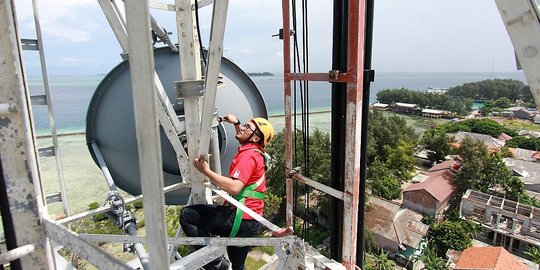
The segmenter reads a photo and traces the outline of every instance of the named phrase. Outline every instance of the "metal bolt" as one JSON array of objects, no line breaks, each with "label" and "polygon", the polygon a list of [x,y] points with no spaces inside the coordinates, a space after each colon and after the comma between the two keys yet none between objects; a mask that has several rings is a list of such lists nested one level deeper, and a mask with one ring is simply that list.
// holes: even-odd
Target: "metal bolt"
[{"label": "metal bolt", "polygon": [[526,57],[531,58],[537,55],[537,49],[535,47],[529,46],[530,47],[526,47],[523,51],[523,55]]}]

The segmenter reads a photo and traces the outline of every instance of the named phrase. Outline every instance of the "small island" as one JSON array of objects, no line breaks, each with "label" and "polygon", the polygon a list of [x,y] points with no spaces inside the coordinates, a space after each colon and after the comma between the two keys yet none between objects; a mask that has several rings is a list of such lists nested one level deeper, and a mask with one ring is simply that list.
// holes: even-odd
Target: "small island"
[{"label": "small island", "polygon": [[248,72],[247,74],[250,76],[274,76],[274,74],[270,72]]}]

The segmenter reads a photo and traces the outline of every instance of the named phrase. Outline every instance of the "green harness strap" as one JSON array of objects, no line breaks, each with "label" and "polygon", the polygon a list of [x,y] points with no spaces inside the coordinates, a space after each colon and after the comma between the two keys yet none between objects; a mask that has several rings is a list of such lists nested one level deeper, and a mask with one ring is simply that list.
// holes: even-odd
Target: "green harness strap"
[{"label": "green harness strap", "polygon": [[[245,199],[248,198],[260,199],[264,199],[264,193],[253,191],[262,184],[262,177],[259,181],[243,188],[237,196],[232,196],[242,204],[245,205]],[[242,220],[243,214],[243,210],[237,207],[236,214],[232,229],[230,235],[231,238],[235,237],[239,230]],[[266,153],[257,148],[251,148],[259,153],[263,156],[265,164],[265,172],[267,168],[267,164],[269,160]],[[261,176],[265,177],[265,175]]]},{"label": "green harness strap", "polygon": [[[262,182],[262,180],[260,184],[258,180],[258,182],[243,188],[238,195],[237,195],[233,197],[241,203],[245,205],[245,198],[265,199],[264,198],[264,193],[254,191]],[[231,238],[236,236],[239,230],[242,220],[243,212],[244,211],[237,207],[236,212],[236,214],[232,229],[230,235]]]}]

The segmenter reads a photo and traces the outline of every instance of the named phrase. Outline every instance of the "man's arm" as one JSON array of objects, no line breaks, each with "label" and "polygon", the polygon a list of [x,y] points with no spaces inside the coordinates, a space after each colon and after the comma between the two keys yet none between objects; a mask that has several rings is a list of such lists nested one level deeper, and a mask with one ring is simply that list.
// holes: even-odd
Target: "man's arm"
[{"label": "man's arm", "polygon": [[209,178],[212,183],[219,187],[223,190],[233,195],[237,195],[245,186],[243,182],[239,180],[235,180],[229,177],[223,176],[214,172],[210,168],[208,163],[206,159],[203,155],[200,155],[199,158],[195,158],[194,162],[194,166],[202,173]]}]

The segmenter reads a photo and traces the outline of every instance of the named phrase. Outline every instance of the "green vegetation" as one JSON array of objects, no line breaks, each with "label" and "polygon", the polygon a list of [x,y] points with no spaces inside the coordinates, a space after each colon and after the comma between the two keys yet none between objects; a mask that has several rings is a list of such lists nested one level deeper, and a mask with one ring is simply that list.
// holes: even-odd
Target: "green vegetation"
[{"label": "green vegetation", "polygon": [[[272,156],[273,164],[273,168],[267,172],[267,186],[269,195],[265,201],[265,208],[274,203],[265,213],[266,217],[278,223],[283,223],[285,216],[285,207],[286,201],[282,199],[286,197],[285,188],[285,140],[283,131],[277,134],[272,142],[266,149],[268,153]],[[326,185],[330,185],[330,175],[331,171],[330,167],[331,153],[330,134],[317,130],[310,133],[308,145],[309,149],[309,160],[310,164],[317,164],[317,166],[311,166],[306,174],[305,164],[306,158],[303,152],[303,147],[296,147],[293,151],[293,166],[300,166],[303,174],[312,179],[320,182]],[[301,131],[296,130],[293,145],[301,146],[303,144]],[[319,199],[317,207],[323,207],[327,202]],[[274,201],[266,201],[271,198]],[[275,204],[279,200],[281,204]]]},{"label": "green vegetation", "polygon": [[467,83],[460,86],[452,87],[447,91],[447,94],[454,97],[468,98],[476,100],[496,100],[500,98],[507,98],[511,100],[522,100],[525,102],[534,102],[530,88],[522,82],[518,80],[508,79],[496,79],[492,80],[485,80],[477,82]]},{"label": "green vegetation", "polygon": [[248,256],[246,259],[245,264],[245,269],[250,270],[255,270],[259,269],[266,264],[266,261],[265,261],[261,259],[255,259]]},{"label": "green vegetation", "polygon": [[421,259],[424,263],[425,267],[424,269],[429,270],[442,270],[446,269],[445,266],[446,261],[442,258],[437,256],[437,253],[435,249],[431,247],[430,247],[426,249],[425,249],[421,257]]},{"label": "green vegetation", "polygon": [[273,255],[275,254],[275,250],[273,246],[262,246],[258,247],[253,247],[252,251],[253,250],[256,251],[260,251],[267,254],[272,255]]},{"label": "green vegetation", "polygon": [[452,133],[460,131],[477,133],[489,135],[496,138],[500,136],[503,132],[511,136],[517,136],[518,134],[515,130],[507,128],[501,125],[495,121],[487,118],[482,118],[480,119],[470,119],[458,122],[448,122],[440,125],[435,128],[440,130],[446,133]]},{"label": "green vegetation", "polygon": [[516,148],[521,148],[538,151],[540,150],[540,138],[529,138],[522,136],[516,136],[511,139],[511,140],[507,142],[506,146]]},{"label": "green vegetation", "polygon": [[511,100],[506,97],[503,97],[493,101],[490,100],[486,102],[484,107],[480,110],[484,116],[486,116],[494,112],[500,112],[504,110],[502,109],[508,108],[514,106],[514,104]]},{"label": "green vegetation", "polygon": [[401,194],[401,185],[399,180],[385,164],[377,160],[373,163],[372,163],[368,170],[367,178],[369,179],[368,184],[372,191],[373,195],[384,198],[390,200],[398,199]]},{"label": "green vegetation", "polygon": [[450,111],[461,116],[467,115],[471,110],[473,104],[472,100],[464,98],[452,98],[451,96],[444,94],[443,95],[423,92],[403,88],[399,89],[385,89],[377,93],[377,100],[382,103],[392,104],[398,102],[417,104],[420,108],[429,108]]},{"label": "green vegetation", "polygon": [[433,162],[443,161],[446,156],[452,153],[453,149],[453,144],[455,141],[453,137],[448,135],[441,129],[431,129],[423,134],[420,143],[424,145],[427,152],[428,159]]},{"label": "green vegetation", "polygon": [[[400,118],[405,121],[406,124],[413,129],[415,133],[419,135],[432,128],[444,123],[447,123],[449,120],[441,118],[428,118],[416,116],[408,115],[399,115]],[[385,111],[381,111],[376,113],[378,113],[388,118],[388,117],[397,115],[393,112]]]},{"label": "green vegetation", "polygon": [[459,214],[455,213],[451,215],[444,221],[438,225],[436,224],[431,227],[430,242],[430,247],[435,249],[438,256],[444,256],[444,255],[448,249],[452,249],[460,251],[472,246],[472,241],[479,229],[478,225],[470,221],[459,218]]},{"label": "green vegetation", "polygon": [[532,123],[531,121],[518,119],[504,119],[503,124],[504,127],[514,130],[526,130],[540,132],[540,125]]},{"label": "green vegetation", "polygon": [[367,179],[368,185],[371,189],[373,194],[390,200],[399,198],[401,190],[401,184],[409,180],[413,174],[416,161],[414,157],[417,143],[417,137],[413,128],[408,125],[404,119],[394,114],[389,115],[376,112],[370,112],[368,122],[368,145],[367,154],[368,164]]},{"label": "green vegetation", "polygon": [[525,254],[529,256],[532,262],[537,263],[535,264],[540,264],[540,248],[533,246],[529,246],[525,252]]},{"label": "green vegetation", "polygon": [[371,231],[364,229],[364,241],[365,251],[368,253],[375,254],[381,250],[381,247],[377,244],[374,233]]},{"label": "green vegetation", "polygon": [[412,127],[408,126],[404,119],[394,114],[390,115],[384,115],[376,111],[369,113],[368,124],[368,147],[367,151],[368,167],[377,159],[385,164],[386,162],[391,150],[397,148],[400,144],[405,147],[415,146],[417,137]]},{"label": "green vegetation", "polygon": [[[471,189],[479,190],[485,193],[500,195],[512,200],[516,200],[521,196],[525,195],[524,186],[522,181],[516,177],[513,177],[503,161],[503,155],[499,152],[490,152],[482,142],[466,138],[462,143],[458,150],[457,150],[462,159],[463,164],[461,168],[461,173],[455,175],[454,179],[461,192]],[[501,195],[496,192],[505,192]]]},{"label": "green vegetation", "polygon": [[392,260],[388,258],[388,253],[385,253],[381,248],[379,252],[379,253],[375,254],[369,253],[366,254],[365,263],[365,269],[368,270],[394,270],[396,266],[396,263]]}]

